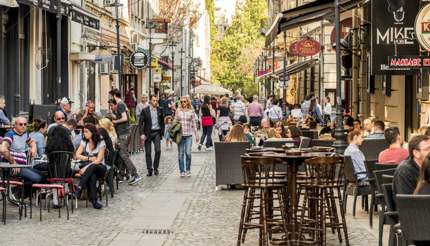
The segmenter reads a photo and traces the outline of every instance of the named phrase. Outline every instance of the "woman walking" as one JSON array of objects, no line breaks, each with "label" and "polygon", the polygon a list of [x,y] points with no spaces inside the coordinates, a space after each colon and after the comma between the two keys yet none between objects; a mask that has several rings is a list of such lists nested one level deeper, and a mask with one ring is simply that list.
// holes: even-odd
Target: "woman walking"
[{"label": "woman walking", "polygon": [[180,177],[191,177],[191,159],[192,137],[194,132],[197,141],[199,141],[196,126],[195,117],[195,113],[192,107],[191,102],[189,98],[183,95],[180,100],[179,109],[176,111],[175,120],[181,124],[181,128],[182,138],[178,145],[178,159],[179,165]]},{"label": "woman walking", "polygon": [[202,129],[202,134],[198,148],[199,152],[200,151],[205,140],[206,138],[206,143],[205,145],[207,150],[212,150],[213,148],[212,137],[212,133],[215,115],[215,111],[212,107],[209,96],[205,96],[204,99],[203,103],[201,107],[200,114]]},{"label": "woman walking", "polygon": [[217,125],[218,133],[220,141],[224,141],[225,137],[228,133],[232,125],[232,122],[230,117],[229,100],[226,96],[221,99],[221,104],[217,113]]}]

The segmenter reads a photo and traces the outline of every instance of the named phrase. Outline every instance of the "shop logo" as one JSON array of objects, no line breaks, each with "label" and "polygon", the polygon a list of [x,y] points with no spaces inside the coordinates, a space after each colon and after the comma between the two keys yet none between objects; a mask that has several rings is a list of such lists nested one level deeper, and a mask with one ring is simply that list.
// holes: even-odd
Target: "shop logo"
[{"label": "shop logo", "polygon": [[421,9],[418,14],[415,23],[415,31],[417,39],[420,44],[425,50],[430,51],[430,4],[428,4]]},{"label": "shop logo", "polygon": [[392,13],[393,14],[393,18],[395,22],[395,24],[402,24],[405,18],[405,12],[403,7],[404,5],[404,0],[387,0],[388,4],[388,11]]}]

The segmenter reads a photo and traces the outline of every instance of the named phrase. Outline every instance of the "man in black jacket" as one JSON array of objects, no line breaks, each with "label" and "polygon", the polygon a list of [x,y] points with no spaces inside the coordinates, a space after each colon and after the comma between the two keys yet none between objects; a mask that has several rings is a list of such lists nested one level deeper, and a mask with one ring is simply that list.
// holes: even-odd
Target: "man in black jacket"
[{"label": "man in black jacket", "polygon": [[[157,177],[159,173],[158,170],[160,160],[161,152],[161,139],[163,135],[164,131],[164,117],[162,109],[158,106],[158,99],[154,94],[150,98],[150,105],[142,110],[139,120],[139,130],[142,142],[144,142],[146,155],[146,161],[148,173],[147,176],[152,176],[153,172]],[[154,143],[155,152],[154,161],[152,164],[151,151],[152,143]]]}]

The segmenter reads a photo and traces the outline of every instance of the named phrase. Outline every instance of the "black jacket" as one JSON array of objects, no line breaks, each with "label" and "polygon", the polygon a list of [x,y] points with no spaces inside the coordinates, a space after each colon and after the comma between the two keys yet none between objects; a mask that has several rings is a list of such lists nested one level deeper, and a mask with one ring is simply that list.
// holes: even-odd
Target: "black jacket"
[{"label": "black jacket", "polygon": [[[149,138],[151,133],[152,123],[150,108],[152,106],[148,106],[142,110],[139,119],[139,131],[140,135],[144,134],[147,138]],[[165,127],[164,124],[164,115],[162,109],[159,107],[157,107],[158,122],[160,127],[161,132],[161,136],[163,136]]]}]

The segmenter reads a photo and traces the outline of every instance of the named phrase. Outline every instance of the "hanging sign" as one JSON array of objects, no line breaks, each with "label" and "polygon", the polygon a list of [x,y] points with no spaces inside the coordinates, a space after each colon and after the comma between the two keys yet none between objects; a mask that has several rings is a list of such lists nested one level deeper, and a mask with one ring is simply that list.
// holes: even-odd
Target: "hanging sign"
[{"label": "hanging sign", "polygon": [[371,2],[371,14],[372,18],[371,33],[371,64],[372,74],[389,74],[393,75],[398,74],[402,75],[407,74],[413,74],[418,71],[415,69],[399,68],[390,66],[390,57],[399,56],[419,56],[419,45],[415,37],[415,19],[418,12],[420,1],[416,0],[401,1],[395,0],[375,0]]},{"label": "hanging sign", "polygon": [[415,24],[415,32],[417,39],[421,46],[423,48],[428,51],[430,51],[430,4],[427,4],[420,10],[416,19]]},{"label": "hanging sign", "polygon": [[291,55],[296,56],[300,56],[304,57],[309,56],[313,56],[319,53],[321,49],[321,46],[319,42],[315,40],[310,38],[306,38],[296,42],[292,43],[289,49],[290,56]]},{"label": "hanging sign", "polygon": [[[340,23],[340,39],[341,39],[345,38],[351,29],[352,27],[352,19],[351,17],[343,19]],[[336,42],[336,37],[335,28],[333,28],[330,37],[331,44],[334,45]]]},{"label": "hanging sign", "polygon": [[149,55],[144,51],[137,51],[133,53],[132,53],[129,59],[131,65],[136,69],[142,69],[146,68],[149,64]]}]

